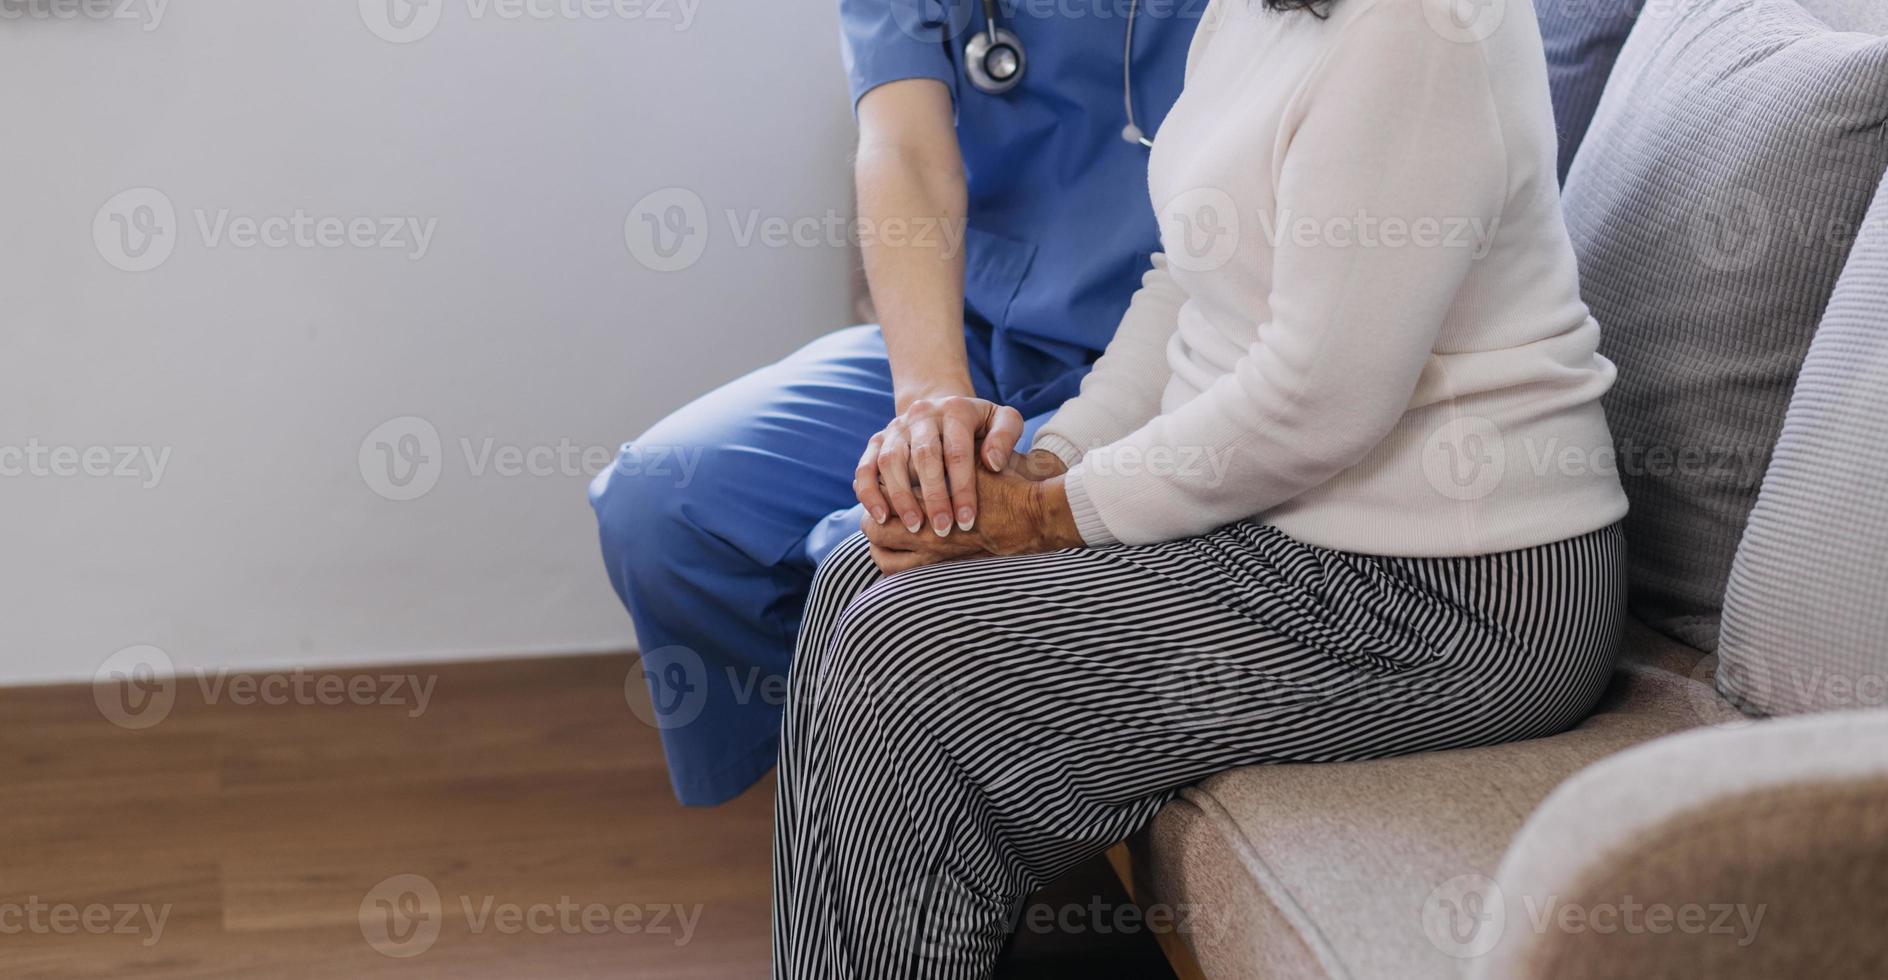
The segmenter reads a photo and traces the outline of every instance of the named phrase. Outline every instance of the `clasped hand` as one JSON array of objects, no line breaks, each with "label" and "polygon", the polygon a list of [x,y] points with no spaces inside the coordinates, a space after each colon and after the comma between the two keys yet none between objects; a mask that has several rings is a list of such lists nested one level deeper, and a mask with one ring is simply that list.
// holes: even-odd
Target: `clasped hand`
[{"label": "clasped hand", "polygon": [[1012,452],[1024,426],[1016,410],[976,398],[954,396],[916,401],[870,441],[855,471],[854,491],[867,512],[861,523],[881,572],[889,574],[926,564],[981,556],[1032,553],[1081,544],[1058,479],[1065,467],[1055,455],[1040,451],[1021,458]]}]

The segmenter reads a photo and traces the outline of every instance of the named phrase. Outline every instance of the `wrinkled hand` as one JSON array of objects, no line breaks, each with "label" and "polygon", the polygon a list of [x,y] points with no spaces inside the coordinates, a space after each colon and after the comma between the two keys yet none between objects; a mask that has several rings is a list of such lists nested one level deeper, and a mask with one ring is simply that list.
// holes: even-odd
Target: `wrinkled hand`
[{"label": "wrinkled hand", "polygon": [[871,547],[871,555],[881,571],[888,575],[939,562],[1002,555],[1030,554],[1082,545],[1059,475],[1036,481],[1008,468],[999,473],[976,469],[976,490],[982,503],[981,518],[971,530],[953,530],[941,537],[921,526],[916,532],[896,524],[875,522],[869,514],[860,521]]},{"label": "wrinkled hand", "polygon": [[1045,481],[1068,472],[1068,467],[1059,456],[1046,450],[1038,449],[1022,456],[1012,454],[1006,470],[1031,482]]},{"label": "wrinkled hand", "polygon": [[869,441],[855,471],[854,491],[872,521],[884,525],[893,513],[908,532],[919,533],[929,524],[933,536],[943,539],[954,527],[963,532],[975,526],[979,515],[979,470],[1000,471],[1012,461],[1014,446],[1023,434],[1023,418],[1015,409],[969,396],[948,396],[916,400]]}]

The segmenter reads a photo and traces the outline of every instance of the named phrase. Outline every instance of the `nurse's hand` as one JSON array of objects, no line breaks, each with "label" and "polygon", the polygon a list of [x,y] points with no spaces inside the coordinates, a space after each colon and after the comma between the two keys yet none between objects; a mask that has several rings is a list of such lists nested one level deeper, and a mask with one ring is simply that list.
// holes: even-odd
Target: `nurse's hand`
[{"label": "nurse's hand", "polygon": [[964,532],[977,523],[979,469],[995,473],[1005,468],[1023,431],[1023,418],[1015,409],[971,396],[945,396],[914,401],[869,442],[855,470],[854,492],[873,522],[884,525],[895,515],[899,524],[913,534],[926,531],[941,539],[955,527]]},{"label": "nurse's hand", "polygon": [[983,503],[983,519],[970,531],[953,531],[941,538],[927,530],[912,531],[893,524],[879,524],[868,516],[862,520],[862,529],[870,542],[872,558],[884,574],[894,574],[916,567],[948,561],[992,556],[1031,554],[1079,546],[1083,544],[1058,475],[1038,482],[1011,470],[1000,473],[979,472],[979,493]]}]

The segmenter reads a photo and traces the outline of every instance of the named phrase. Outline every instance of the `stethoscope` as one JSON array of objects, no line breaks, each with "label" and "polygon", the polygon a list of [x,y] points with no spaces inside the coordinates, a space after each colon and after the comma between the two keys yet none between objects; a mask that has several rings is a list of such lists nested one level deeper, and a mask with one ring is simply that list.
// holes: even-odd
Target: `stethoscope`
[{"label": "stethoscope", "polygon": [[[1026,68],[1026,54],[1021,41],[1015,34],[1000,26],[998,19],[998,0],[982,0],[987,29],[976,33],[966,45],[964,54],[967,75],[974,88],[989,95],[1002,95],[1020,83]],[[1120,135],[1125,141],[1151,148],[1154,142],[1137,126],[1132,91],[1132,63],[1134,30],[1139,0],[1129,0],[1123,59],[1123,102],[1127,122]]]}]

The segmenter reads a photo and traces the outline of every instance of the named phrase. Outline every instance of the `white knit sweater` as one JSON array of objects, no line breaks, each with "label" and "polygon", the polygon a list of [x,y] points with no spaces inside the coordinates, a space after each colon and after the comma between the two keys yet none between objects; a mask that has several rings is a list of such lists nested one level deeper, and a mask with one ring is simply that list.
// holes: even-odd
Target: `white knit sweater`
[{"label": "white knit sweater", "polygon": [[1312,545],[1369,554],[1437,557],[1503,552],[1572,537],[1616,522],[1626,511],[1599,397],[1611,386],[1615,368],[1595,352],[1600,330],[1582,301],[1555,180],[1555,134],[1538,25],[1528,2],[1459,5],[1453,0],[1335,0],[1328,17],[1266,10],[1260,0],[1214,0],[1192,44],[1184,92],[1160,128],[1149,166],[1164,242],[1103,358],[1034,442],[1068,461],[1067,496],[1088,544],[1148,543],[1191,536],[1254,517]]}]

